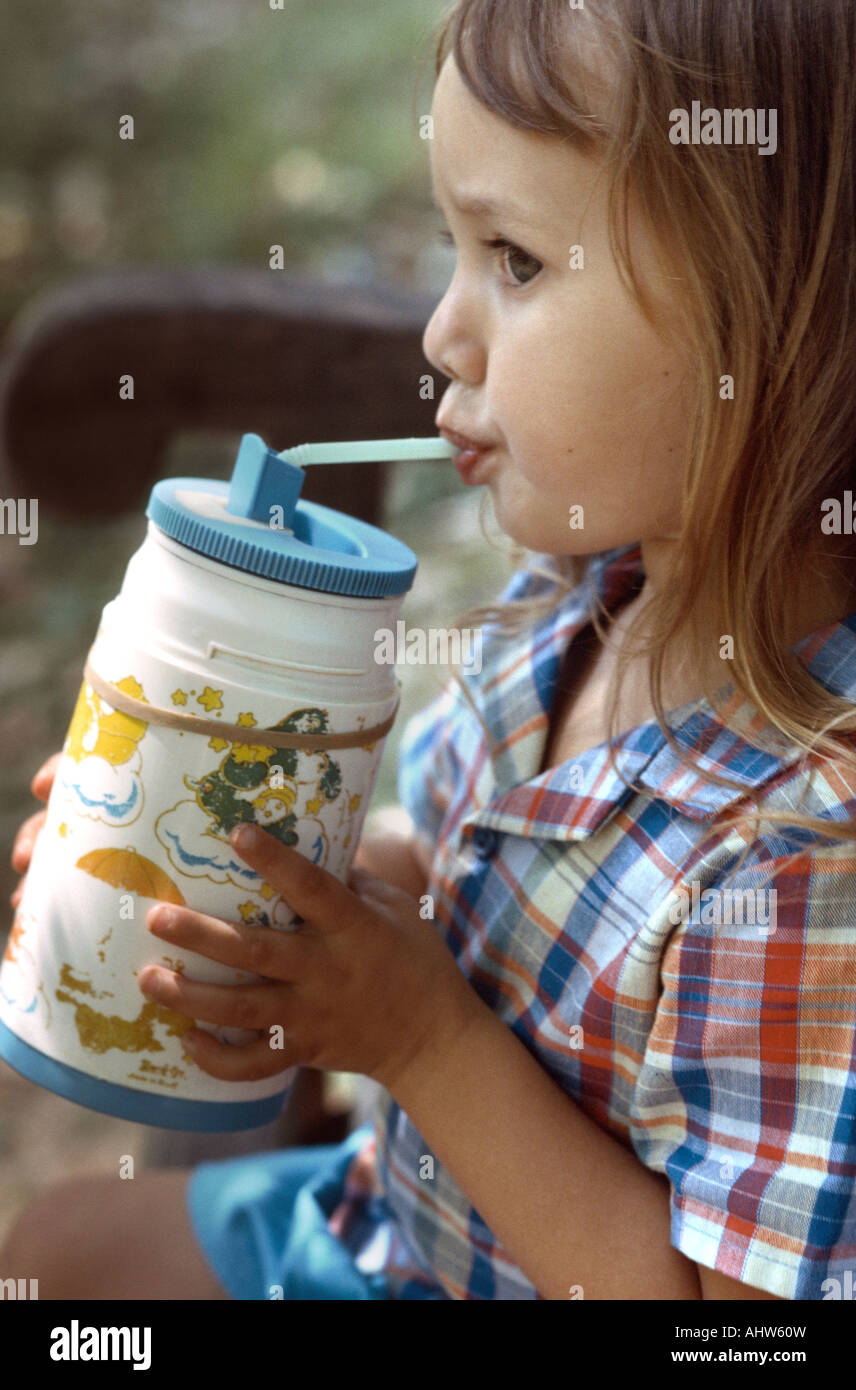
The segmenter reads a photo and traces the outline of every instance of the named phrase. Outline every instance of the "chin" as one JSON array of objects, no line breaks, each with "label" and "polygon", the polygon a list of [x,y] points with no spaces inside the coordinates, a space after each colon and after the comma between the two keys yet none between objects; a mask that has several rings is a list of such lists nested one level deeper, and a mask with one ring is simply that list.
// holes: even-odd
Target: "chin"
[{"label": "chin", "polygon": [[495,519],[502,531],[514,542],[532,552],[556,555],[587,555],[592,553],[591,542],[587,543],[583,531],[558,533],[533,519],[531,524],[512,509],[510,515],[505,515],[505,511],[492,494]]}]

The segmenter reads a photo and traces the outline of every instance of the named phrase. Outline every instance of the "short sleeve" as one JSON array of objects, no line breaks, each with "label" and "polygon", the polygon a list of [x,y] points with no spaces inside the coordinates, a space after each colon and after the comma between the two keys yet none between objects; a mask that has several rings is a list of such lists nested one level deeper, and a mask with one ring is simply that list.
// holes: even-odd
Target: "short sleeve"
[{"label": "short sleeve", "polygon": [[671,1244],[692,1261],[784,1299],[852,1298],[856,1216],[856,861],[852,847],[842,844],[810,850],[785,866],[769,849],[783,843],[772,839],[725,886],[685,888],[660,925],[669,942],[662,954],[661,990],[633,1098],[631,1138],[637,1153],[647,1167],[665,1173],[671,1184]]}]

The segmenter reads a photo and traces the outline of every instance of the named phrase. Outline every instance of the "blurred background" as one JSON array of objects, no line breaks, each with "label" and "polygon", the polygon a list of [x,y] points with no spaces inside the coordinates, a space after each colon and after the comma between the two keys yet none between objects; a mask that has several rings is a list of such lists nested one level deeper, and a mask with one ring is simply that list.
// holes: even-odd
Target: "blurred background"
[{"label": "blurred background", "polygon": [[[395,368],[399,327],[415,355],[423,326],[450,278],[454,253],[438,243],[439,215],[430,204],[429,145],[420,135],[420,119],[431,110],[433,33],[446,8],[435,0],[285,1],[276,10],[265,0],[90,0],[33,7],[27,0],[8,0],[0,10],[0,369],[4,378],[0,496],[39,497],[39,543],[21,546],[14,535],[0,535],[0,889],[6,907],[0,938],[12,921],[7,900],[17,881],[8,862],[17,826],[37,808],[28,789],[34,770],[62,743],[102,606],[117,593],[127,560],[144,538],[147,493],[156,478],[180,473],[228,478],[241,432],[255,429],[276,450],[301,441],[265,433],[315,419],[314,438],[366,437],[365,418],[381,434],[434,433],[433,417],[446,383],[423,358],[385,411],[383,364]],[[490,516],[479,516],[481,490],[464,488],[450,462],[390,466],[377,493],[377,522],[415,550],[421,567],[401,614],[407,626],[450,626],[465,608],[493,598],[511,570],[508,548]],[[54,1177],[115,1164],[117,1153],[132,1152],[144,1128],[99,1115],[36,1088],[0,1061],[0,1240],[19,1205]],[[147,454],[135,452],[136,437],[113,439],[110,411],[83,370],[106,343],[112,397],[119,369],[109,346],[118,310],[125,329],[144,341],[155,364],[184,354]],[[340,412],[300,415],[301,316],[311,325],[315,302],[330,319],[316,351],[336,355],[335,305],[350,306],[353,360],[368,351],[374,372]],[[268,397],[257,424],[249,386],[221,411],[222,387],[194,319],[199,365],[169,315],[170,297],[181,303],[184,324],[200,299],[222,330],[221,298],[233,313],[235,362],[255,363],[261,344],[270,341]],[[399,667],[404,684],[402,707],[387,744],[372,807],[395,801],[397,744],[409,716],[441,688],[443,669]],[[269,260],[271,245],[282,245],[286,298]],[[434,400],[420,399],[420,373],[433,374]],[[119,121],[134,116],[134,140],[119,139]],[[364,397],[378,393],[379,415],[363,412]],[[279,316],[268,340],[263,333],[273,306]],[[111,505],[110,476],[123,480]]]}]

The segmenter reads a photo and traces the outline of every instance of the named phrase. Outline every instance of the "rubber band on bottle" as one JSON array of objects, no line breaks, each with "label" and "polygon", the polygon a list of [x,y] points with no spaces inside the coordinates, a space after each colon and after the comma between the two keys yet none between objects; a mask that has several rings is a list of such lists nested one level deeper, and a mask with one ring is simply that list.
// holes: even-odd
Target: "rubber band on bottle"
[{"label": "rubber band on bottle", "polygon": [[397,679],[397,695],[395,707],[385,720],[371,727],[343,733],[294,734],[281,730],[235,725],[169,710],[131,697],[99,675],[87,660],[84,669],[84,679],[113,709],[141,721],[186,732],[218,737],[230,743],[321,751],[354,747],[366,747],[386,735],[394,723],[400,703],[401,682]]}]

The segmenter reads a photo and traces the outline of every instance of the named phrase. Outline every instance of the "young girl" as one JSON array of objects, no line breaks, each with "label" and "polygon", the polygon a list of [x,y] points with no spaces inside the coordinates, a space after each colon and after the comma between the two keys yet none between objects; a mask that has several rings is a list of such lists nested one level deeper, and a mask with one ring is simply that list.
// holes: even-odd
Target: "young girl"
[{"label": "young girl", "polygon": [[[226,1048],[203,1032],[194,1057],[211,1074],[245,1080],[298,1064],[361,1072],[383,1083],[376,1121],[339,1145],[241,1158],[122,1181],[93,1177],[55,1186],[21,1215],[0,1258],[0,1274],[39,1276],[41,1297],[589,1299],[840,1298],[856,1240],[856,737],[856,574],[851,520],[856,430],[853,75],[856,14],[849,0],[761,7],[751,0],[460,0],[441,29],[430,150],[435,195],[458,251],[454,276],[425,333],[426,356],[450,381],[437,416],[467,484],[484,487],[502,529],[533,561],[515,572],[499,604],[459,620],[484,626],[480,673],[453,673],[439,697],[406,727],[398,785],[412,834],[366,834],[348,886],[263,835],[239,851],[304,917],[298,934],[249,929],[180,910],[157,937],[268,977],[266,985],[218,988],[153,970],[140,977],[148,995],[197,1019],[264,1029],[282,1021],[292,1051]],[[26,868],[37,818],[16,846],[16,867]],[[50,764],[33,786],[47,794]]]}]

